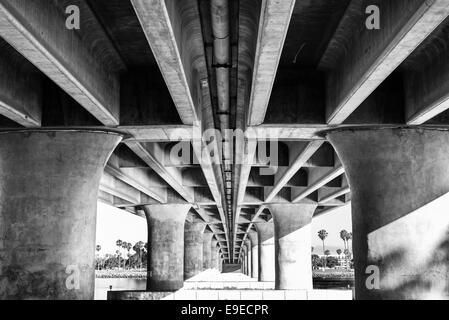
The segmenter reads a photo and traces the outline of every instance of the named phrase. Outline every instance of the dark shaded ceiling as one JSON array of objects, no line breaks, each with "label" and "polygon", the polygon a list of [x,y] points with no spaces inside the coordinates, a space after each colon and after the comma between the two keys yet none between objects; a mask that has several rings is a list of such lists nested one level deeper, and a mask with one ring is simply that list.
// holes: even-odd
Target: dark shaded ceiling
[{"label": "dark shaded ceiling", "polygon": [[130,0],[85,0],[92,9],[108,34],[122,58],[124,62],[129,68],[142,67],[151,67],[156,65],[155,59]]},{"label": "dark shaded ceiling", "polygon": [[280,68],[285,67],[301,67],[316,68],[346,9],[350,0],[298,0],[295,4],[280,63]]}]

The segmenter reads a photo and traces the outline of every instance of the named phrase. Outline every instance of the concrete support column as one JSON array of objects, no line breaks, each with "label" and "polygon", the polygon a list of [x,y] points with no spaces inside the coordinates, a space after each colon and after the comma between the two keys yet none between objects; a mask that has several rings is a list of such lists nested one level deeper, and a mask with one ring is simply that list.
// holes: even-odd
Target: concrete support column
[{"label": "concrete support column", "polygon": [[190,204],[162,204],[160,205],[148,205],[143,207],[147,219],[148,229],[148,249],[149,247],[147,266],[147,291],[175,291],[183,287],[184,259],[184,228],[185,220],[191,206]]},{"label": "concrete support column", "polygon": [[184,245],[184,281],[202,272],[203,270],[203,233],[205,229],[206,225],[205,223],[197,223],[185,222]]},{"label": "concrete support column", "polygon": [[311,223],[313,214],[317,206],[316,204],[273,204],[267,206],[273,216],[275,241],[275,268],[276,272],[275,289],[279,290],[300,289],[313,289],[312,269],[311,258]]},{"label": "concrete support column", "polygon": [[97,197],[100,180],[106,163],[110,155],[122,138],[120,134],[99,130],[77,130],[25,129],[13,131],[0,132],[0,299],[69,299],[94,299],[95,242]]},{"label": "concrete support column", "polygon": [[206,270],[211,268],[212,267],[211,262],[212,259],[211,254],[211,246],[213,234],[212,232],[204,232],[203,235],[203,270]]},{"label": "concrete support column", "polygon": [[246,275],[247,275],[247,249],[245,245],[243,245],[242,248],[243,253],[242,254],[242,262],[243,262],[242,264],[243,268],[242,273]]},{"label": "concrete support column", "polygon": [[210,268],[212,268],[218,270],[218,250],[217,245],[218,241],[213,237],[211,241],[211,259]]},{"label": "concrete support column", "polygon": [[248,237],[251,241],[251,277],[254,278],[258,278],[259,266],[259,260],[258,253],[259,249],[258,244],[258,239],[257,232],[251,231],[248,233]]},{"label": "concrete support column", "polygon": [[353,250],[355,268],[355,299],[449,299],[448,277],[449,271],[449,215],[447,210],[449,203],[449,133],[448,129],[403,127],[385,128],[351,128],[329,131],[327,137],[335,148],[345,169],[352,192]]},{"label": "concrete support column", "polygon": [[252,250],[251,249],[251,242],[248,238],[246,241],[245,239],[245,243],[247,250],[246,255],[247,253],[247,274],[250,278],[251,277],[252,271],[252,267],[251,263],[252,259],[251,254]]},{"label": "concrete support column", "polygon": [[256,228],[258,233],[259,249],[259,281],[275,281],[275,261],[274,230],[274,225],[272,221],[266,223],[260,223],[256,224]]},{"label": "concrete support column", "polygon": [[218,269],[221,273],[223,270],[223,256],[222,258],[221,250],[219,250],[218,257]]}]

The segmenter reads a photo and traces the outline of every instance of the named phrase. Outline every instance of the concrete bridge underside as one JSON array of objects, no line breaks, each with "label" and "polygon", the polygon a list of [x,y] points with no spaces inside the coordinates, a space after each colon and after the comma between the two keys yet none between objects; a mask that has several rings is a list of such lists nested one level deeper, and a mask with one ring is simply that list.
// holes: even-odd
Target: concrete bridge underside
[{"label": "concrete bridge underside", "polygon": [[[449,190],[449,35],[449,1],[443,0],[101,0],[1,0],[0,9],[0,299],[93,299],[96,204],[98,200],[146,218],[149,232],[148,291],[177,291],[185,280],[207,269],[242,263],[246,274],[261,281],[274,281],[276,290],[312,289],[310,224],[314,217],[352,203],[356,299],[401,299],[448,298],[449,248],[449,217],[443,204]],[[366,28],[367,6],[376,5],[380,10],[380,30]],[[66,8],[72,4],[80,9],[80,29],[68,29]],[[380,286],[372,291],[365,283],[371,266],[379,267]],[[67,277],[76,273],[76,282],[67,284]]]}]

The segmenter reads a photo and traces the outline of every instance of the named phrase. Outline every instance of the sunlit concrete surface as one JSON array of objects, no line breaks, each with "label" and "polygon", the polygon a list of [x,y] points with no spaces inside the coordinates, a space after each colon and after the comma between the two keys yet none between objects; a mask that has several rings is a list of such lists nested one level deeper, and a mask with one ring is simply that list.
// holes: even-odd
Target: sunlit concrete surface
[{"label": "sunlit concrete surface", "polygon": [[209,269],[199,274],[185,282],[183,288],[173,293],[154,293],[143,291],[130,291],[116,292],[116,294],[121,295],[121,299],[138,300],[142,299],[161,300],[352,300],[353,295],[352,290],[335,290],[331,289],[327,290],[274,290],[274,282],[259,282],[241,273],[220,273],[216,270]]}]

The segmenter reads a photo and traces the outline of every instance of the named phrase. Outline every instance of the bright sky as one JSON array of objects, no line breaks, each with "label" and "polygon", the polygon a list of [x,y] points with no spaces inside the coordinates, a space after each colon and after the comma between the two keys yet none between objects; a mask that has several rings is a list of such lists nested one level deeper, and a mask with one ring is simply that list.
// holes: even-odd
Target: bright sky
[{"label": "bright sky", "polygon": [[145,219],[127,212],[105,204],[101,202],[98,202],[97,210],[96,243],[102,247],[100,254],[103,255],[107,253],[114,253],[117,249],[115,244],[118,239],[134,244],[139,241],[147,242],[147,225]]},{"label": "bright sky", "polygon": [[[328,232],[328,236],[325,240],[325,244],[327,249],[331,250],[332,255],[336,253],[334,252],[337,248],[344,249],[342,240],[340,237],[340,231],[344,229],[348,231],[348,232],[352,232],[351,205],[346,206],[337,208],[333,211],[328,214],[325,214],[317,217],[312,220],[312,245],[314,248],[314,252],[321,254],[322,252],[322,242],[317,234],[319,230],[324,229]],[[352,245],[350,241],[350,246]]]},{"label": "bright sky", "polygon": [[[102,246],[101,256],[107,253],[114,253],[117,249],[115,243],[118,239],[134,244],[139,241],[147,242],[147,227],[145,219],[139,217],[127,212],[102,203],[98,201],[97,230],[97,239],[96,243]],[[343,249],[343,243],[339,235],[341,230],[345,229],[350,233],[352,229],[351,214],[351,206],[349,205],[344,207],[338,208],[328,214],[323,215],[313,219],[312,224],[312,246],[314,246],[314,252],[321,253],[322,249],[322,243],[317,234],[319,230],[324,229],[329,233],[328,237],[325,241],[326,247],[333,252],[337,248]]]}]

